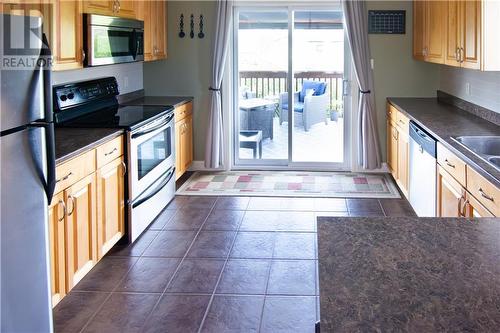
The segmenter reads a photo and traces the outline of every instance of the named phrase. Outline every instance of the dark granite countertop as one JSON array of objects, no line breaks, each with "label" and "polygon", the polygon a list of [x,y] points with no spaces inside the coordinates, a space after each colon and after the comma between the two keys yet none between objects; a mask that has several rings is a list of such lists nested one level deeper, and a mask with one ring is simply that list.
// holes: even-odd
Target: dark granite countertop
[{"label": "dark granite countertop", "polygon": [[321,332],[360,332],[364,331],[383,332],[498,332],[500,325],[500,218],[469,219],[449,218],[360,218],[318,217],[319,273]]},{"label": "dark granite countertop", "polygon": [[117,129],[95,128],[55,128],[55,146],[56,164],[59,164],[83,153],[97,146],[118,136],[123,133],[123,130]]},{"label": "dark granite countertop", "polygon": [[439,141],[482,175],[498,187],[500,187],[500,172],[470,151],[451,139],[452,136],[473,135],[500,135],[500,126],[496,125],[457,107],[447,104],[439,102],[437,98],[388,98],[388,101],[427,131]]},{"label": "dark granite countertop", "polygon": [[171,105],[175,107],[179,106],[188,102],[192,101],[193,99],[192,97],[174,96],[143,96],[138,98],[127,101],[122,103],[124,105],[155,105],[164,106]]}]

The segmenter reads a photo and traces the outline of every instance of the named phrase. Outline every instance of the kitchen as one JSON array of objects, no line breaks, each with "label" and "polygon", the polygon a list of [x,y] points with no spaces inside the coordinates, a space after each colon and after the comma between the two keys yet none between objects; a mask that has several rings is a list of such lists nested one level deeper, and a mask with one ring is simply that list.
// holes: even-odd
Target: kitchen
[{"label": "kitchen", "polygon": [[[340,289],[328,286],[331,279],[348,286],[339,272],[332,272],[331,261],[345,260],[346,269],[355,270],[362,264],[340,258],[339,249],[328,240],[344,233],[334,226],[352,223],[361,239],[369,233],[355,217],[387,227],[383,215],[391,216],[405,234],[413,222],[423,227],[413,232],[425,234],[426,217],[493,217],[479,220],[435,220],[445,244],[450,233],[461,243],[483,235],[478,252],[466,251],[462,255],[484,261],[482,269],[496,272],[498,248],[499,172],[494,162],[498,152],[498,75],[497,51],[492,46],[495,2],[477,1],[484,25],[477,23],[475,55],[470,56],[470,40],[443,38],[449,35],[449,26],[438,19],[442,14],[466,17],[471,1],[455,7],[445,2],[367,2],[369,10],[406,10],[406,33],[399,35],[370,34],[380,144],[386,152],[386,171],[391,173],[403,199],[309,198],[285,198],[178,196],[167,206],[177,190],[195,171],[202,170],[209,123],[211,49],[215,30],[216,2],[55,1],[49,6],[4,1],[3,13],[35,9],[43,14],[45,31],[53,58],[52,71],[40,72],[37,94],[50,93],[54,96],[38,99],[51,104],[37,107],[39,112],[18,125],[39,121],[27,130],[48,157],[35,163],[47,171],[45,191],[28,179],[33,170],[20,168],[21,160],[2,164],[2,269],[34,261],[28,246],[15,261],[4,261],[4,246],[18,249],[19,237],[27,237],[14,230],[8,240],[5,221],[20,214],[12,209],[28,195],[37,201],[19,209],[30,213],[23,223],[29,226],[35,218],[49,222],[29,230],[34,242],[46,243],[39,235],[47,234],[49,247],[34,260],[50,262],[45,283],[32,284],[29,275],[13,284],[27,286],[21,297],[17,288],[10,295],[2,292],[2,309],[10,309],[12,297],[28,300],[36,293],[46,312],[35,311],[38,316],[53,319],[34,318],[25,325],[37,324],[37,328],[9,326],[19,324],[15,313],[1,312],[4,331],[123,331],[130,324],[130,330],[192,330],[223,331],[238,327],[243,331],[274,331],[281,329],[311,331],[317,321],[322,331],[345,329],[349,323],[334,319],[345,309],[330,299]],[[231,257],[245,223],[274,223],[273,214],[281,220],[303,218],[300,235],[281,233],[279,229],[249,227],[247,234],[269,236],[274,245],[270,256]],[[4,119],[5,106],[21,105],[23,81],[19,72],[3,69],[2,76],[2,113],[2,161],[20,151],[6,142],[16,127]],[[255,267],[246,268],[247,274],[259,269],[269,280],[269,290],[215,292],[222,287],[231,267],[255,258]],[[282,237],[312,239],[311,256],[300,257],[291,267],[293,256],[274,257]],[[313,290],[301,291],[279,289],[279,283],[295,276],[279,275],[281,264],[286,272],[311,268]],[[89,38],[114,29],[119,33],[106,32],[108,44],[126,48],[125,54],[99,57],[99,45],[89,45]],[[215,281],[211,287],[195,289],[182,284],[190,269]],[[195,255],[198,242],[202,253],[210,250],[207,244],[218,243],[228,247],[221,256]],[[359,325],[380,325],[375,319],[345,317]],[[430,160],[430,169],[410,167],[425,154]],[[499,324],[498,314],[490,313],[484,327],[493,328]],[[33,191],[12,191],[23,177]],[[179,38],[179,14],[184,13],[186,37]],[[54,148],[49,147],[51,128],[45,109],[55,124]],[[205,39],[198,37],[199,15],[203,15]],[[195,38],[190,38],[190,13],[195,13]],[[222,311],[239,311],[244,317],[224,318]],[[407,246],[419,254],[422,246],[409,238]],[[490,16],[480,10],[482,3],[493,5]],[[268,243],[256,238],[252,246],[266,248]],[[453,241],[441,251],[458,251]],[[128,304],[123,313],[112,309],[119,304]],[[305,306],[303,318],[291,314]],[[52,151],[55,174],[49,174]],[[485,292],[464,284],[463,290]],[[344,239],[338,243],[346,252],[349,248]],[[240,277],[233,284],[246,284],[246,278]],[[51,190],[50,203],[41,195]],[[498,275],[488,273],[490,281],[498,281]],[[32,273],[43,277],[43,266]],[[220,227],[202,233],[212,223]],[[476,318],[471,316],[465,325],[474,325]],[[31,157],[28,144],[21,153]],[[460,302],[457,306],[467,312],[468,305]],[[477,141],[477,137],[490,137],[486,143]],[[377,303],[372,300],[359,305],[365,307]],[[442,291],[440,284],[425,287]],[[50,88],[42,88],[42,82],[52,82]],[[457,23],[457,36],[465,36]],[[428,29],[431,22],[441,33]],[[154,289],[155,277],[163,279]],[[288,250],[298,250],[299,241]],[[49,209],[41,209],[44,200]],[[154,157],[141,160],[140,155]]]}]

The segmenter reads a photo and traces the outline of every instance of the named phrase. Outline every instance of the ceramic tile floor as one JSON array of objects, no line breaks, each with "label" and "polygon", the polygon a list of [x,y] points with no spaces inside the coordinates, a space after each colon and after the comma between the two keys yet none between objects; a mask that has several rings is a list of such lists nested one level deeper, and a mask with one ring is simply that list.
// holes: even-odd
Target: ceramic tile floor
[{"label": "ceramic tile floor", "polygon": [[316,217],[324,215],[343,216],[398,216],[415,215],[409,204],[405,199],[327,199],[305,198],[176,197],[137,242],[130,246],[116,246],[62,301],[54,310],[55,332],[302,332],[314,332],[314,326],[319,317],[318,280],[317,276]]}]

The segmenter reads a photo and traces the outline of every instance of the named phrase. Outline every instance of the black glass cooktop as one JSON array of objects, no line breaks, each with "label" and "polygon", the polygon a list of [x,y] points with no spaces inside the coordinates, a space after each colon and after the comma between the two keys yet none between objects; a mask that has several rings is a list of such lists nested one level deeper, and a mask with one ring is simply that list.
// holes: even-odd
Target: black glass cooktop
[{"label": "black glass cooktop", "polygon": [[59,126],[64,127],[86,127],[109,128],[114,128],[133,129],[139,127],[152,120],[173,111],[174,107],[156,106],[115,106],[106,108],[60,123]]}]

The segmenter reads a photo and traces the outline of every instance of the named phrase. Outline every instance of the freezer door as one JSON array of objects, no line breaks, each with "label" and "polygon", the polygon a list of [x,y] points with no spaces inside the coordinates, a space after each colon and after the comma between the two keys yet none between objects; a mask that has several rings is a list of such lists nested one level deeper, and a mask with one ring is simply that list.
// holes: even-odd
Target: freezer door
[{"label": "freezer door", "polygon": [[47,201],[44,188],[45,152],[45,128],[30,128],[0,137],[0,165],[1,173],[0,192],[1,204],[0,208],[1,304],[1,317],[0,332],[52,332],[52,327],[48,255],[48,230]]},{"label": "freezer door", "polygon": [[[22,126],[37,120],[45,120],[44,103],[44,92],[43,71],[34,66],[32,61],[37,59],[41,54],[42,45],[41,41],[42,35],[26,31],[27,19],[32,28],[41,26],[41,18],[0,14],[0,23],[2,28],[10,29],[9,33],[0,32],[0,48],[1,66],[0,77],[1,85],[0,96],[1,100],[0,113],[0,132]],[[15,41],[24,41],[25,48],[16,48]]]}]

